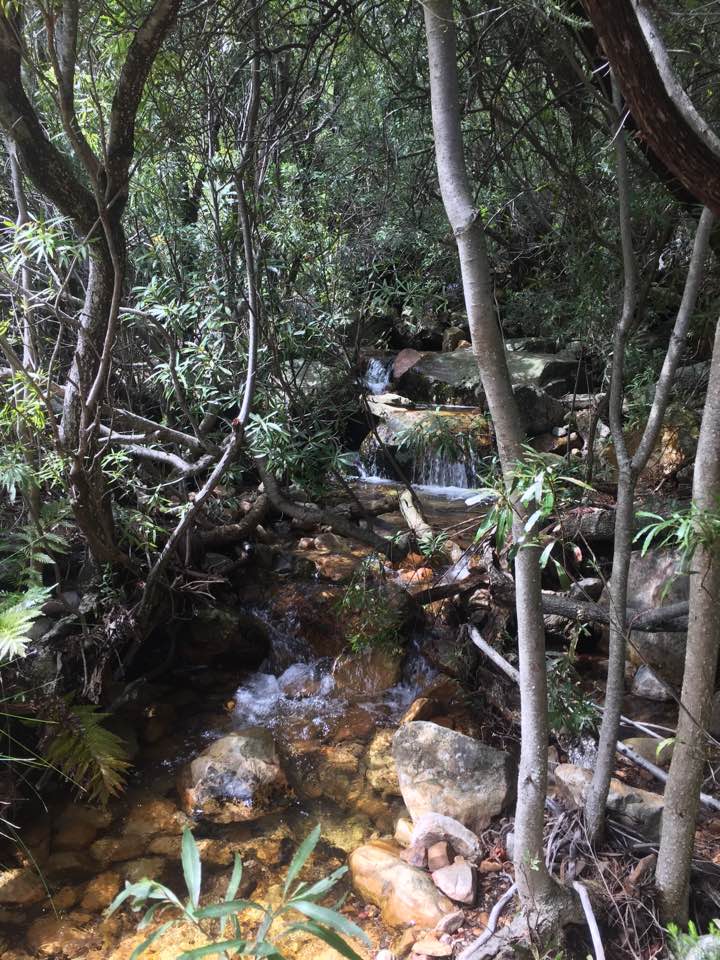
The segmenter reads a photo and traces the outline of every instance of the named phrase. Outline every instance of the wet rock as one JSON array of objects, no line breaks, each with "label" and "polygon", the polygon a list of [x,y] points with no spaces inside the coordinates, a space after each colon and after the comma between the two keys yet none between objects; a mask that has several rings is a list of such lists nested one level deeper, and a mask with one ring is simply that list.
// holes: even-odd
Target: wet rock
[{"label": "wet rock", "polygon": [[417,721],[398,728],[393,740],[393,752],[403,799],[414,821],[426,813],[437,813],[452,817],[475,832],[480,832],[511,801],[513,788],[513,764],[509,755],[464,735],[431,722]]},{"label": "wet rock", "polygon": [[190,822],[187,816],[179,810],[176,804],[169,799],[158,797],[148,797],[141,800],[134,805],[128,817],[123,830],[124,835],[135,835],[143,837],[151,837],[159,834],[170,835],[179,835]]},{"label": "wet rock", "polygon": [[397,651],[377,647],[358,653],[343,653],[336,659],[332,671],[335,687],[339,695],[349,698],[356,697],[371,697],[396,685],[400,678],[402,655]]},{"label": "wet rock", "polygon": [[320,681],[317,677],[315,669],[312,665],[305,663],[296,663],[287,668],[277,680],[283,695],[291,699],[302,699],[314,696],[320,691]]},{"label": "wet rock", "polygon": [[121,888],[121,876],[117,873],[109,871],[97,875],[87,884],[81,903],[82,909],[94,912],[104,909],[111,903]]},{"label": "wet rock", "polygon": [[380,730],[375,736],[369,745],[366,757],[367,768],[366,777],[372,787],[384,796],[400,796],[401,792],[392,752],[392,746],[394,731],[390,730]]},{"label": "wet rock", "polygon": [[178,656],[187,663],[228,667],[236,669],[250,669],[258,667],[268,654],[270,646],[270,637],[266,626],[258,619],[234,609],[216,606],[196,611],[191,621],[178,623],[176,637]]},{"label": "wet rock", "polygon": [[376,725],[376,719],[369,711],[357,704],[351,704],[343,713],[338,726],[333,732],[332,737],[333,742],[337,743],[347,740],[357,740],[363,742],[368,741],[374,732]]},{"label": "wet rock", "polygon": [[155,856],[150,856],[122,863],[119,867],[119,872],[123,879],[131,883],[137,882],[143,879],[160,880],[166,868],[166,862],[163,858]]},{"label": "wet rock", "polygon": [[385,841],[374,841],[360,847],[350,855],[349,862],[353,887],[362,899],[379,907],[384,921],[389,926],[407,926],[416,925],[422,928],[434,928],[444,915],[453,911],[453,903],[437,890],[428,874],[403,862],[399,857],[400,849],[393,844]]},{"label": "wet rock", "polygon": [[63,886],[60,890],[53,894],[53,903],[57,911],[65,911],[70,909],[78,903],[82,895],[82,890],[77,887],[71,886]]},{"label": "wet rock", "polygon": [[106,810],[102,810],[77,804],[73,804],[65,809],[58,819],[53,838],[52,845],[54,850],[80,850],[89,847],[95,839],[99,831],[108,827],[112,819],[111,814]]},{"label": "wet rock", "polygon": [[160,702],[149,705],[145,711],[145,724],[142,731],[142,740],[148,744],[155,744],[164,738],[176,724],[177,718],[176,711],[172,704]]},{"label": "wet rock", "polygon": [[87,851],[59,851],[52,854],[43,865],[43,873],[54,880],[59,878],[64,881],[78,880],[85,879],[97,871],[97,863]]},{"label": "wet rock", "polygon": [[246,731],[230,734],[216,741],[182,769],[178,781],[178,789],[183,809],[189,814],[195,814],[218,823],[254,820],[289,803],[289,790],[273,738],[267,730],[255,728]]},{"label": "wet rock", "polygon": [[26,941],[29,949],[42,957],[59,958],[65,957],[70,958],[78,957],[85,949],[91,940],[91,935],[73,924],[67,920],[54,917],[43,917],[34,921],[29,928],[26,935]]},{"label": "wet rock", "polygon": [[97,861],[101,863],[110,863],[138,858],[145,850],[147,841],[145,837],[135,834],[129,834],[121,837],[104,837],[94,842],[90,848],[90,854]]},{"label": "wet rock", "polygon": [[476,891],[476,876],[475,871],[471,865],[458,857],[455,862],[432,872],[433,883],[451,900],[465,904],[474,904]]},{"label": "wet rock", "polygon": [[632,693],[639,697],[656,701],[665,702],[673,700],[672,692],[668,689],[668,685],[661,680],[653,669],[644,664],[638,668],[633,679],[632,688]]},{"label": "wet rock", "polygon": [[429,812],[419,818],[413,830],[411,842],[422,844],[429,848],[441,842],[449,843],[455,853],[470,861],[479,860],[482,852],[482,848],[479,838],[470,830],[454,818],[440,814]]},{"label": "wet rock", "polygon": [[[631,786],[613,778],[610,782],[607,809],[617,820],[640,833],[649,840],[658,840],[664,803],[662,796],[640,788]],[[584,805],[588,786],[592,779],[592,771],[569,764],[559,764],[555,772],[556,781],[560,792],[571,805],[580,808]]]},{"label": "wet rock", "polygon": [[39,902],[47,896],[45,888],[37,872],[30,867],[0,870],[0,905],[14,905],[23,906]]}]

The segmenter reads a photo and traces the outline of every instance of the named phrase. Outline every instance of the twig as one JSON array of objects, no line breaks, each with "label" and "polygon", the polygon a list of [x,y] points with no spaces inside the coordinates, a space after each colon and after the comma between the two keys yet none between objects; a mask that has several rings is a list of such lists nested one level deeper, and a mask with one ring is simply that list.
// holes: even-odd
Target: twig
[{"label": "twig", "polygon": [[[468,630],[473,643],[504,673],[517,684],[519,675],[516,669],[492,647],[484,641],[479,632],[475,627],[469,625]],[[618,741],[616,745],[617,752],[652,774],[664,784],[669,776],[660,768],[646,759],[622,742]],[[701,792],[699,800],[706,806],[720,811],[720,800]],[[598,710],[602,713],[602,707],[598,706]]]},{"label": "twig", "polygon": [[591,937],[595,954],[595,960],[605,960],[605,955],[599,928],[594,913],[587,890],[584,885],[577,881],[573,881],[572,886],[578,894],[585,916]]},{"label": "twig", "polygon": [[512,885],[497,902],[489,915],[487,927],[483,934],[464,949],[456,960],[473,960],[477,950],[491,939],[495,932],[499,918],[504,908],[512,899],[517,889],[517,884],[513,883]]}]

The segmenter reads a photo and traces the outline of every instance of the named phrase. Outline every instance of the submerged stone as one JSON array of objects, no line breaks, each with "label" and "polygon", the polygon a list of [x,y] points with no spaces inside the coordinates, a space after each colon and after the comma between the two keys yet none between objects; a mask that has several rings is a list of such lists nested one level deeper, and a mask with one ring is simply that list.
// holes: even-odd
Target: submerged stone
[{"label": "submerged stone", "polygon": [[219,739],[183,768],[178,779],[178,789],[183,809],[187,812],[218,823],[254,820],[289,803],[289,789],[280,762],[275,743],[270,733],[260,728],[249,730],[230,734]]}]

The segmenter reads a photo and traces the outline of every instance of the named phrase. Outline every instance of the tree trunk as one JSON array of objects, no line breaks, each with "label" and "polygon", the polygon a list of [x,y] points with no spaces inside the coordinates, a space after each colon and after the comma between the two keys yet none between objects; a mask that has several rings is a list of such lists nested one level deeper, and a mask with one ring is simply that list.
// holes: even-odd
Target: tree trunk
[{"label": "tree trunk", "polygon": [[[720,640],[720,558],[716,542],[698,545],[692,558],[690,578],[690,605],[687,647],[679,717],[673,754],[666,788],[661,838],[656,871],[656,880],[663,921],[686,925],[688,917],[689,882],[697,813],[706,755],[705,731],[710,719]],[[720,323],[716,329],[710,377],[699,437],[693,482],[693,508],[698,511],[716,513],[720,495]]]},{"label": "tree trunk", "polygon": [[[456,51],[456,37],[451,0],[428,0],[423,4],[429,59],[432,116],[439,183],[446,213],[457,242],[467,314],[474,351],[495,429],[504,478],[510,485],[516,465],[522,458],[524,432],[512,388],[502,337],[495,314],[491,276],[484,231],[479,212],[475,209],[465,164],[460,117]],[[548,731],[547,710],[547,681],[538,548],[532,547],[519,550],[515,562],[522,727],[521,751],[515,826],[515,865],[518,888],[526,917],[536,923],[554,922],[570,900],[546,870],[543,845],[544,805],[546,795]],[[524,532],[521,512],[513,528],[516,542]]]}]

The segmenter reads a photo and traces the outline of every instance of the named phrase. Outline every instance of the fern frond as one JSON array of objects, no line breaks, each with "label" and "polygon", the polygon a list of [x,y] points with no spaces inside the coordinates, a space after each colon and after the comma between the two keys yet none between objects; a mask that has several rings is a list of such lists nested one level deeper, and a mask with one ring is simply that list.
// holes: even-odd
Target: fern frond
[{"label": "fern frond", "polygon": [[68,704],[67,713],[58,731],[44,750],[47,761],[83,791],[89,800],[106,804],[110,798],[119,794],[124,788],[126,772],[130,765],[125,744],[122,739],[102,726],[102,721],[108,716],[91,705]]},{"label": "fern frond", "polygon": [[0,594],[0,661],[24,656],[29,639],[27,635],[33,623],[41,614],[42,604],[47,600],[49,589],[41,587],[31,587],[23,594]]}]

